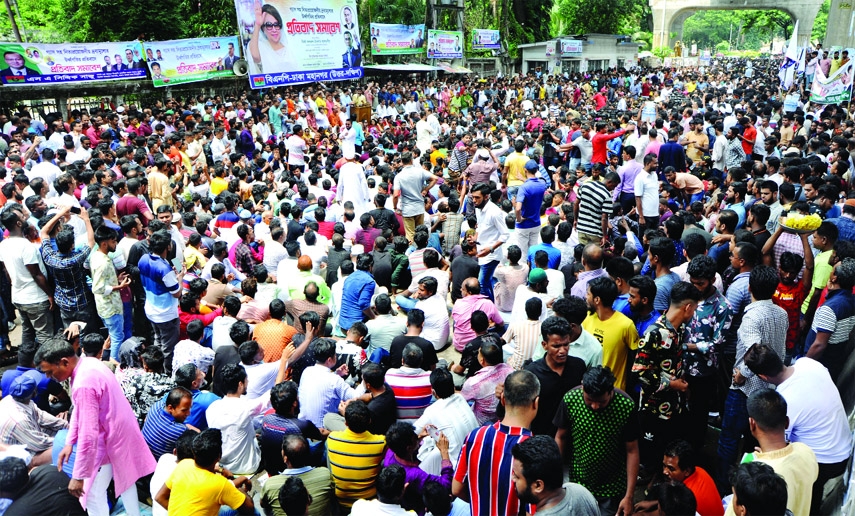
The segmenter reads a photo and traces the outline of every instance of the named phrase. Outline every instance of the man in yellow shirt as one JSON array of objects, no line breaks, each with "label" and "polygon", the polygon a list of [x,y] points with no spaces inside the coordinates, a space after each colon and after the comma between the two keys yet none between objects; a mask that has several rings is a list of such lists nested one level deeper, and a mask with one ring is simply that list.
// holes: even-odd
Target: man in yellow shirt
[{"label": "man in yellow shirt", "polygon": [[506,158],[502,178],[503,185],[507,187],[508,193],[508,197],[513,201],[517,191],[522,184],[526,181],[526,176],[525,165],[529,159],[523,152],[526,144],[524,140],[519,139],[514,142],[515,152]]},{"label": "man in yellow shirt", "polygon": [[335,495],[342,506],[350,508],[356,500],[373,498],[376,494],[375,480],[380,470],[386,447],[385,436],[371,434],[368,430],[371,420],[371,414],[365,402],[355,399],[348,402],[345,411],[346,430],[331,432],[326,440],[328,463],[328,467],[332,475],[335,486]]},{"label": "man in yellow shirt", "polygon": [[148,190],[152,205],[152,211],[156,212],[157,208],[162,205],[173,206],[173,189],[170,185],[170,180],[168,176],[168,171],[173,167],[172,162],[160,157],[155,163],[155,169],[148,172]]},{"label": "man in yellow shirt", "polygon": [[228,180],[225,179],[225,170],[220,166],[215,166],[214,169],[214,176],[211,181],[210,190],[213,196],[216,196],[228,188]]},{"label": "man in yellow shirt", "polygon": [[169,515],[202,515],[215,516],[224,505],[236,510],[240,514],[255,515],[255,508],[251,497],[246,494],[251,488],[251,480],[244,476],[235,478],[231,473],[217,466],[222,454],[222,434],[219,429],[209,428],[194,438],[192,448],[195,459],[185,459],[180,462],[155,497],[156,501],[167,510]]},{"label": "man in yellow shirt", "polygon": [[616,379],[615,388],[626,391],[630,363],[628,359],[631,352],[637,349],[639,340],[638,332],[633,322],[622,313],[614,311],[612,307],[618,295],[618,289],[616,284],[610,277],[602,276],[589,281],[586,297],[589,311],[594,311],[582,322],[582,327],[596,338],[603,345],[603,364],[611,369]]}]

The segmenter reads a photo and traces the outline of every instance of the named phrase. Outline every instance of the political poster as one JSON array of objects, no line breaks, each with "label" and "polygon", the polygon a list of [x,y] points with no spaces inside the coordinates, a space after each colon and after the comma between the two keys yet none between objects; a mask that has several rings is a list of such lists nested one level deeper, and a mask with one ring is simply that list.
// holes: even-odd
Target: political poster
[{"label": "political poster", "polygon": [[852,95],[853,75],[853,64],[851,60],[828,77],[822,72],[821,67],[817,66],[813,82],[810,88],[810,101],[817,104],[835,104],[850,100]]},{"label": "political poster", "polygon": [[434,30],[428,30],[428,42],[427,57],[439,59],[451,59],[463,57],[463,36],[461,31],[450,31]]},{"label": "political poster", "polygon": [[583,43],[581,40],[577,40],[561,39],[561,55],[567,57],[580,57],[583,51]]},{"label": "political poster", "polygon": [[35,85],[57,83],[113,80],[126,79],[141,79],[146,77],[146,65],[144,61],[142,44],[138,41],[128,42],[46,44],[36,43],[12,43],[0,42],[0,48],[4,61],[0,63],[0,84]]},{"label": "political poster", "polygon": [[317,0],[310,2],[298,0],[235,0],[241,43],[244,47],[243,54],[249,64],[249,81],[252,88],[264,88],[319,81],[332,81],[357,79],[363,77],[362,58],[363,51],[359,36],[356,0]]},{"label": "political poster", "polygon": [[418,54],[425,52],[425,24],[415,25],[385,24],[370,23],[371,51],[373,55]]},{"label": "political poster", "polygon": [[472,50],[501,50],[500,38],[500,34],[499,30],[477,29],[472,30]]},{"label": "political poster", "polygon": [[546,49],[545,53],[546,57],[551,57],[556,55],[556,41],[547,41],[546,44]]},{"label": "political poster", "polygon": [[161,87],[199,81],[219,77],[234,76],[233,67],[236,60],[240,59],[238,37],[227,37],[188,39],[144,43],[145,57],[150,70],[154,87]]}]

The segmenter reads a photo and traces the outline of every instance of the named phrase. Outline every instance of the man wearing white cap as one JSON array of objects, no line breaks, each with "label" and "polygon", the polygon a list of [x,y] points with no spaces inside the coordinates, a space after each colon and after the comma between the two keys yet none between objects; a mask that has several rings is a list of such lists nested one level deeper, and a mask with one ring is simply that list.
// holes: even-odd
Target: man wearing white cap
[{"label": "man wearing white cap", "polygon": [[354,207],[354,211],[357,218],[362,214],[372,209],[369,190],[365,174],[363,165],[356,160],[355,151],[353,146],[345,150],[344,157],[347,161],[341,168],[339,174],[338,190],[337,193],[342,205],[348,201],[352,202]]}]

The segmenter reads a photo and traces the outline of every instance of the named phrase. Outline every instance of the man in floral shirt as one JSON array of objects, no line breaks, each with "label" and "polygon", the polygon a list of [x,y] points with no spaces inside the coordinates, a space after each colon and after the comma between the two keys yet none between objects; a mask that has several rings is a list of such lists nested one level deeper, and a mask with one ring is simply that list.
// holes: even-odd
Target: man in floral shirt
[{"label": "man in floral shirt", "polygon": [[732,312],[725,296],[715,288],[716,264],[714,259],[705,255],[694,257],[686,270],[692,284],[701,292],[702,296],[694,316],[688,324],[687,338],[685,342],[684,367],[685,377],[689,385],[690,398],[686,424],[691,443],[698,449],[703,447],[706,430],[708,414],[712,409],[716,399],[716,376],[719,350],[724,340],[724,332],[731,326]]},{"label": "man in floral shirt", "polygon": [[669,309],[647,331],[639,345],[632,372],[641,387],[639,416],[641,424],[642,438],[640,442],[641,462],[650,471],[655,471],[660,465],[665,446],[673,440],[685,437],[685,426],[681,425],[680,416],[685,412],[688,383],[684,378],[683,359],[684,324],[692,320],[701,297],[701,292],[688,282],[678,282],[672,287]]}]

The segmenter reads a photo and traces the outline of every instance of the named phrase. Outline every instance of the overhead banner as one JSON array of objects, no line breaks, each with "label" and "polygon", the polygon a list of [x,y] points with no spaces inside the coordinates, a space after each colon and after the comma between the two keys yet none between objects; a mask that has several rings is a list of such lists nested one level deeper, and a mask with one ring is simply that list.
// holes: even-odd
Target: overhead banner
[{"label": "overhead banner", "polygon": [[562,56],[566,56],[577,57],[581,56],[583,49],[583,42],[580,40],[575,40],[561,39],[561,52]]},{"label": "overhead banner", "polygon": [[142,44],[138,41],[125,42],[48,44],[32,43],[0,43],[0,50],[3,54],[4,61],[0,65],[0,80],[3,84],[30,85],[71,82],[98,81],[126,79],[141,79],[146,77],[146,65],[144,61]]},{"label": "overhead banner", "polygon": [[144,42],[144,48],[154,87],[160,87],[202,81],[208,79],[234,75],[233,68],[235,62],[240,58],[239,52],[238,36],[225,37],[190,39],[155,42]]},{"label": "overhead banner", "polygon": [[554,41],[547,41],[546,44],[546,49],[545,53],[546,57],[551,57],[556,55],[556,42]]},{"label": "overhead banner", "polygon": [[853,75],[853,63],[850,61],[833,73],[830,77],[826,78],[820,67],[816,66],[816,71],[813,82],[810,89],[810,101],[819,104],[835,104],[850,100],[852,95]]},{"label": "overhead banner", "polygon": [[370,23],[371,49],[373,55],[418,54],[425,52],[425,24],[415,25],[385,24]]},{"label": "overhead banner", "polygon": [[463,58],[463,36],[461,31],[450,31],[434,30],[428,30],[428,43],[427,58],[448,59]]},{"label": "overhead banner", "polygon": [[477,29],[472,30],[472,50],[501,50],[500,39],[500,34],[499,30]]},{"label": "overhead banner", "polygon": [[362,48],[359,37],[356,0],[314,0],[310,2],[297,0],[235,0],[239,30],[246,60],[250,69],[249,79],[251,88],[264,88],[319,81],[333,81],[357,79],[363,77],[362,58]]}]

